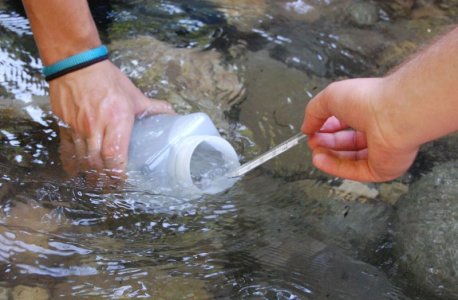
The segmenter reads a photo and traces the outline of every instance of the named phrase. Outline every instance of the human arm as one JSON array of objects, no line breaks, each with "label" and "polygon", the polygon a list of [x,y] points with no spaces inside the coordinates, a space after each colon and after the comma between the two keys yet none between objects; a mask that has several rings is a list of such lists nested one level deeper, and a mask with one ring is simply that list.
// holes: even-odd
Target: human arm
[{"label": "human arm", "polygon": [[455,90],[458,83],[458,61],[455,56],[458,51],[458,27],[450,32],[389,74],[382,78],[351,79],[333,83],[320,93],[307,105],[302,131],[310,136],[309,145],[313,152],[313,162],[317,168],[333,175],[355,180],[376,182],[390,180],[400,176],[410,167],[421,145],[458,129],[458,95]]},{"label": "human arm", "polygon": [[[108,60],[100,62],[50,81],[49,91],[51,104],[53,112],[71,128],[62,128],[68,138],[60,139],[65,143],[71,143],[74,151],[66,151],[75,156],[76,166],[81,170],[112,170],[123,171],[126,167],[130,136],[135,116],[144,113],[173,113],[172,107],[164,101],[150,100],[143,95],[120,70]],[[101,42],[86,0],[74,0],[70,1],[52,0],[39,1],[29,0],[23,0],[24,4],[43,63],[47,66],[75,54],[99,46]],[[64,161],[70,161],[67,156]]]}]

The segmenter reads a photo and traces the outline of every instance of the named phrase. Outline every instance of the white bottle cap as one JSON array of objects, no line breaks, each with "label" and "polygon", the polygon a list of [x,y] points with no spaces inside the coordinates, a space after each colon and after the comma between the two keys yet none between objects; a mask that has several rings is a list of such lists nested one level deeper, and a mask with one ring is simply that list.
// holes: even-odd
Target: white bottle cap
[{"label": "white bottle cap", "polygon": [[169,178],[175,178],[175,184],[185,189],[191,190],[195,193],[201,193],[213,194],[221,192],[233,185],[237,179],[230,178],[223,176],[215,181],[214,184],[210,183],[203,186],[198,186],[192,176],[191,163],[194,155],[196,155],[196,149],[204,144],[214,152],[216,152],[221,156],[222,162],[230,171],[240,166],[237,154],[231,144],[221,137],[204,135],[199,135],[195,136],[190,136],[183,139],[181,141],[174,145],[171,151],[171,159],[169,160],[168,171],[171,176]]}]

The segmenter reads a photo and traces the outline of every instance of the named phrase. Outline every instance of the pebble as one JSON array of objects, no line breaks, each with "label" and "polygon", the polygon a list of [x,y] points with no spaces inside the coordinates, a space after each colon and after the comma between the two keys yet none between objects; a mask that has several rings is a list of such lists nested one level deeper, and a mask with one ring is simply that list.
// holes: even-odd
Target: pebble
[{"label": "pebble", "polygon": [[50,296],[47,290],[43,288],[39,287],[32,287],[23,285],[19,285],[14,287],[11,294],[12,294],[12,299],[15,300],[27,300],[31,299],[38,300],[43,300],[50,299]]},{"label": "pebble", "polygon": [[348,6],[348,11],[351,21],[360,26],[369,26],[375,24],[378,20],[378,10],[377,6],[373,3],[369,2],[354,2]]}]

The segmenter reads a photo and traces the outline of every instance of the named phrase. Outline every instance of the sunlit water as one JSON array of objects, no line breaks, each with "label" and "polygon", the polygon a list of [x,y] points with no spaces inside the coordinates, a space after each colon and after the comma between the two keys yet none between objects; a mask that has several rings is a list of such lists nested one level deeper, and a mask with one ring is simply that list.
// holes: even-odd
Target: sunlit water
[{"label": "sunlit water", "polygon": [[[28,299],[33,294],[35,299],[83,297],[177,299],[369,299],[446,299],[439,286],[436,292],[425,291],[398,266],[403,257],[394,251],[392,225],[395,220],[393,208],[375,196],[342,194],[337,186],[342,182],[314,172],[303,151],[278,163],[252,172],[224,193],[190,200],[158,195],[134,186],[103,188],[78,178],[68,178],[61,165],[58,149],[57,122],[44,101],[35,97],[47,94],[47,86],[40,74],[41,65],[27,21],[14,1],[0,1],[0,89],[1,101],[0,138],[0,298]],[[444,26],[456,22],[456,7],[436,6],[437,13],[396,29],[395,24],[409,21],[412,16],[393,12],[383,4],[373,24],[354,25],[371,21],[370,10],[360,19],[345,19],[341,4],[352,1],[241,1],[238,6],[229,1],[115,1],[108,5],[101,1],[91,7],[106,43],[147,35],[180,48],[217,49],[228,60],[223,63],[236,65],[247,91],[244,101],[225,115],[228,124],[223,133],[236,147],[243,160],[251,158],[261,150],[296,131],[306,101],[329,81],[347,76],[377,75],[384,72],[416,46],[400,44],[398,56],[374,59],[374,53],[380,50],[376,37],[399,41],[424,31],[426,38]],[[299,92],[293,88],[294,78],[275,73],[266,85],[260,74],[275,70],[298,75],[302,85]],[[147,70],[143,64],[133,62],[128,74],[137,79]],[[430,166],[421,164],[402,181],[407,185],[420,173],[428,171]],[[284,98],[249,104],[252,98],[269,98],[281,94]],[[372,26],[375,37],[365,35],[366,26]],[[258,61],[270,63],[259,68]],[[273,107],[273,115],[263,112]]]}]

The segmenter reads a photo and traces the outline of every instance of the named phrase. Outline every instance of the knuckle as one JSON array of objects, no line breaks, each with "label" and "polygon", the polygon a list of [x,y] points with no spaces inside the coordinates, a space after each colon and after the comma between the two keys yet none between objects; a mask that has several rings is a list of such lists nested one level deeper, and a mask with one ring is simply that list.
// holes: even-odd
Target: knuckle
[{"label": "knuckle", "polygon": [[340,96],[343,91],[344,84],[343,86],[344,81],[336,81],[331,83],[323,90],[324,96],[325,98],[329,100],[335,100]]}]

